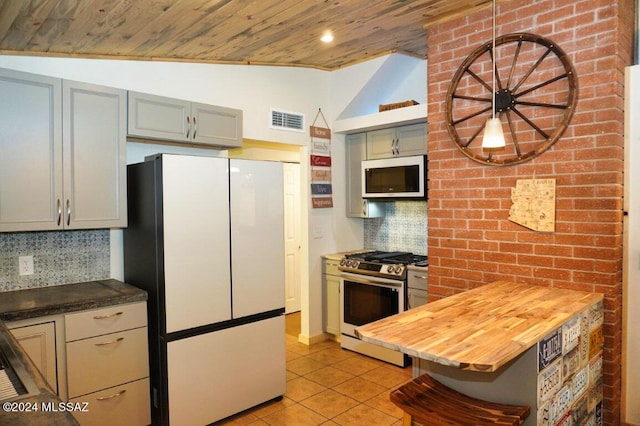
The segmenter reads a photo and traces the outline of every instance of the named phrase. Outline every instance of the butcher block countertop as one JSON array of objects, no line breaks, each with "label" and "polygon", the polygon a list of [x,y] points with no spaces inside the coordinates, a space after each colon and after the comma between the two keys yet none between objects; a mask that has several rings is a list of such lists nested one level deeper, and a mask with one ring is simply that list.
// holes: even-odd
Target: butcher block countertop
[{"label": "butcher block countertop", "polygon": [[602,300],[602,294],[498,281],[456,295],[445,298],[357,328],[356,333],[364,341],[400,351],[409,355],[464,370],[492,372],[517,357],[574,316]]}]

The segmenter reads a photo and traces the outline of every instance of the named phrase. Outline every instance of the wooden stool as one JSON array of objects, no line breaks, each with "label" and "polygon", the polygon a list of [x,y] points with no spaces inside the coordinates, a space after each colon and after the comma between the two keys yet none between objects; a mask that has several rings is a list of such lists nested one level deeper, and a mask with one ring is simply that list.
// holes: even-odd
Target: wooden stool
[{"label": "wooden stool", "polygon": [[404,411],[403,426],[410,426],[415,421],[425,426],[480,425],[484,426],[503,425],[521,425],[526,419],[530,413],[530,407],[496,403],[473,398],[449,388],[428,375],[424,374],[393,391],[390,395],[390,400]]}]

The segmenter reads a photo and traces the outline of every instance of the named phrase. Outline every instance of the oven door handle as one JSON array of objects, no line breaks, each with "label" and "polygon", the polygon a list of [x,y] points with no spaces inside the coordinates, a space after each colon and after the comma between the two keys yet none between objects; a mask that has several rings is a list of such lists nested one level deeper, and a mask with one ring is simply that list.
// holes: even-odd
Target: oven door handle
[{"label": "oven door handle", "polygon": [[405,281],[396,280],[392,280],[378,277],[374,278],[370,278],[364,275],[349,273],[342,272],[340,275],[341,278],[354,282],[365,284],[381,286],[390,287],[403,287]]}]

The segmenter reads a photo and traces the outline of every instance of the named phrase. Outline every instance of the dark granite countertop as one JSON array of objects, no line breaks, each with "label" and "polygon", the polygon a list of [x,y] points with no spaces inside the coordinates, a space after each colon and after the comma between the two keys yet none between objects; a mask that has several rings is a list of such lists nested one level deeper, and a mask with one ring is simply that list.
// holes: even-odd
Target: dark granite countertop
[{"label": "dark granite countertop", "polygon": [[0,302],[0,319],[7,322],[90,309],[113,305],[147,300],[147,295],[145,291],[114,279],[103,280],[30,289],[19,290],[1,293]]},{"label": "dark granite countertop", "polygon": [[44,404],[51,403],[56,407],[60,400],[22,349],[17,341],[2,321],[13,321],[97,308],[101,307],[147,300],[147,292],[114,279],[104,280],[0,293],[0,339],[7,340],[39,389],[39,394],[17,400],[15,402],[34,404],[39,410],[27,412],[21,411],[9,412],[0,408],[0,424],[22,426],[66,426],[79,425],[68,411],[55,411],[43,412],[41,408]]}]

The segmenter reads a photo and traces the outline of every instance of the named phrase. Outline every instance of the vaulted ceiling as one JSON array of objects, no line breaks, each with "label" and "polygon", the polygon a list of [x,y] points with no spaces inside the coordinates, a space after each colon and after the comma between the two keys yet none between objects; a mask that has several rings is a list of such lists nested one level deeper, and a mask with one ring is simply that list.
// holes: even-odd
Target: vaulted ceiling
[{"label": "vaulted ceiling", "polygon": [[[426,57],[426,27],[489,6],[492,0],[0,0],[0,54],[63,56],[147,60],[162,60],[219,63],[283,65],[310,67],[329,70],[394,52],[400,52],[421,57]],[[326,31],[331,31],[335,38],[331,43],[322,43],[319,38]]]}]

